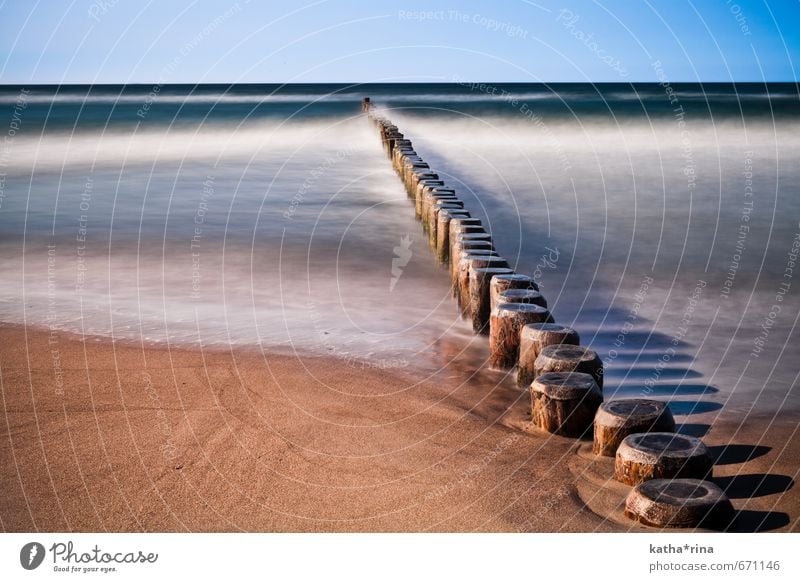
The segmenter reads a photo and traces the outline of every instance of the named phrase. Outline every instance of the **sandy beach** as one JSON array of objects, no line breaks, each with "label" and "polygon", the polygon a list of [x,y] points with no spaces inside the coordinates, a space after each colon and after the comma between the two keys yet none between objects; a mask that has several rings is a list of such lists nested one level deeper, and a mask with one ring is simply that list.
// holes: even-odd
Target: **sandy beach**
[{"label": "sandy beach", "polygon": [[[492,371],[447,367],[421,383],[397,370],[363,369],[335,358],[264,354],[247,350],[206,352],[118,343],[5,325],[0,328],[0,374],[3,398],[0,526],[11,531],[646,531],[623,518],[618,507],[628,488],[610,481],[610,459],[595,460],[587,452],[587,443],[536,432],[528,427],[527,395],[515,388],[513,379]],[[742,424],[719,415],[709,428],[703,414],[692,416],[682,429],[701,433],[717,455],[716,480],[727,487],[740,516],[733,529],[797,531],[800,496],[792,481],[798,465],[797,425],[750,417]]]}]

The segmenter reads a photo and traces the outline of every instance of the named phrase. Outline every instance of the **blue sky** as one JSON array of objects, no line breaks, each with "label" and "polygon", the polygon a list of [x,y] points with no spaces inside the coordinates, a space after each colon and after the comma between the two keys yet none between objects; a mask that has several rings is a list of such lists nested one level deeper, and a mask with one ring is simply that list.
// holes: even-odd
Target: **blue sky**
[{"label": "blue sky", "polygon": [[656,81],[658,69],[671,81],[797,81],[800,55],[800,0],[763,1],[693,0],[534,1],[512,0],[488,2],[450,1],[357,2],[342,0],[257,1],[87,0],[7,0],[0,5],[0,83],[392,82],[465,80],[575,82]]}]

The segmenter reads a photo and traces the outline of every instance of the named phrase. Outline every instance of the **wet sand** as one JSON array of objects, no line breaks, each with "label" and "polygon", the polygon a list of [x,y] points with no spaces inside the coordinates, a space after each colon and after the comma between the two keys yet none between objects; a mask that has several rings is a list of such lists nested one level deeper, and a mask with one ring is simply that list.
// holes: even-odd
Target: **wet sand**
[{"label": "wet sand", "polygon": [[[58,334],[50,344],[47,331],[0,325],[0,378],[4,409],[0,427],[1,488],[0,527],[8,531],[648,531],[622,518],[618,506],[627,489],[610,481],[608,462],[587,456],[585,443],[540,433],[528,426],[527,395],[515,388],[513,379],[473,363],[448,364],[422,382],[409,370],[366,369],[341,359],[247,351],[203,351],[125,344]],[[730,488],[736,509],[744,510],[733,529],[799,531],[800,495],[793,482],[800,463],[796,421],[768,422],[761,418],[731,419],[717,413],[712,421],[703,413],[683,420],[685,431],[701,432],[720,458],[714,475]],[[443,360],[464,346],[439,345]],[[735,444],[724,452],[719,445]]]}]

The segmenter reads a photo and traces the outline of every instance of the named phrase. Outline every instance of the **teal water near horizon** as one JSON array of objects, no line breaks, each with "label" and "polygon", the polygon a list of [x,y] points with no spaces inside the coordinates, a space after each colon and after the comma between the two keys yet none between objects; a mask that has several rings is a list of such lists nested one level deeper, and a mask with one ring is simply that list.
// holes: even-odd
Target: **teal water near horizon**
[{"label": "teal water near horizon", "polygon": [[[363,366],[396,367],[424,375],[456,360],[482,355],[451,300],[446,272],[436,266],[406,196],[359,104],[366,95],[413,140],[418,152],[457,190],[469,209],[488,224],[498,248],[522,272],[536,274],[557,320],[574,326],[607,363],[607,394],[670,396],[684,412],[724,410],[771,415],[800,413],[797,390],[800,216],[800,89],[797,84],[664,84],[477,84],[109,86],[0,86],[0,268],[0,320],[74,333],[174,346],[253,347],[332,355]],[[406,240],[411,256],[398,277],[391,268]]]}]

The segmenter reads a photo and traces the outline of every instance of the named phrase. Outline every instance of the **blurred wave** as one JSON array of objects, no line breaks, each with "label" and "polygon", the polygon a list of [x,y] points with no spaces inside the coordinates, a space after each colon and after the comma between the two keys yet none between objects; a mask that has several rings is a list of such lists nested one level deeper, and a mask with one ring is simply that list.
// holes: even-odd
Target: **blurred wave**
[{"label": "blurred wave", "polygon": [[[472,336],[451,302],[446,272],[436,267],[406,197],[358,103],[367,94],[413,140],[418,152],[457,190],[472,213],[487,222],[498,248],[519,270],[536,276],[557,320],[577,327],[584,342],[599,351],[620,394],[681,393],[681,385],[700,386],[730,407],[799,408],[792,361],[800,302],[794,290],[782,295],[779,315],[770,316],[785,279],[800,218],[800,113],[796,85],[674,85],[670,94],[660,85],[434,85],[164,86],[131,86],[0,88],[0,115],[16,122],[0,153],[0,320],[90,335],[166,344],[301,350],[420,370],[438,367],[437,353],[457,360]],[[411,257],[397,281],[392,272],[395,247],[409,239]],[[758,340],[764,349],[753,357]]]}]

